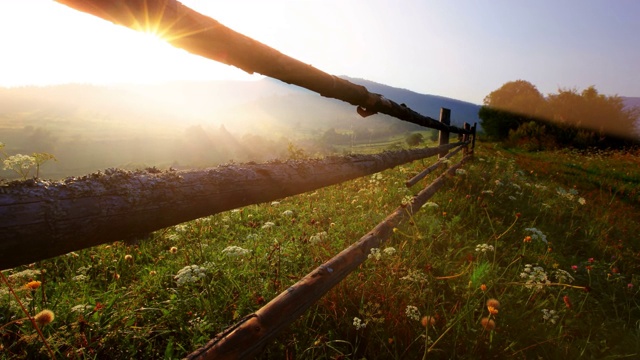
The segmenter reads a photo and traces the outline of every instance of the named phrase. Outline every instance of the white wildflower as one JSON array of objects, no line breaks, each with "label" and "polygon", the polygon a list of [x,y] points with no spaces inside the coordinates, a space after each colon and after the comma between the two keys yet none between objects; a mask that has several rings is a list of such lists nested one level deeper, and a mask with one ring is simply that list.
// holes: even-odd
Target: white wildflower
[{"label": "white wildflower", "polygon": [[290,217],[294,215],[294,212],[291,210],[287,210],[282,213],[283,216]]},{"label": "white wildflower", "polygon": [[418,308],[412,305],[408,305],[406,308],[405,312],[408,318],[412,320],[419,321],[420,319],[420,313],[418,309]]},{"label": "white wildflower", "polygon": [[584,205],[586,204],[586,200],[582,197],[581,197],[577,200],[580,205]]},{"label": "white wildflower", "polygon": [[547,274],[542,267],[536,265],[526,264],[525,267],[520,275],[521,278],[526,279],[526,287],[530,289],[535,287],[538,291],[539,290],[543,289],[544,285],[551,283],[548,278]]},{"label": "white wildflower", "polygon": [[326,231],[322,231],[324,232],[315,233],[317,234],[311,236],[308,243],[315,244],[322,242],[326,239],[328,235]]},{"label": "white wildflower", "polygon": [[356,317],[354,317],[353,322],[354,327],[355,325],[356,330],[358,330],[366,328],[367,323],[362,321],[360,318]]},{"label": "white wildflower", "polygon": [[262,229],[268,229],[276,225],[274,224],[276,223],[270,222],[265,222],[265,223],[262,227]]},{"label": "white wildflower", "polygon": [[381,256],[380,249],[378,248],[373,248],[370,250],[370,254],[368,255],[368,259],[373,259],[377,261],[379,261],[380,260],[382,255]]},{"label": "white wildflower", "polygon": [[174,278],[177,282],[178,286],[182,286],[182,285],[190,283],[194,283],[200,280],[206,276],[206,268],[195,265],[188,265],[178,271]]},{"label": "white wildflower", "polygon": [[388,247],[384,249],[383,252],[386,256],[391,256],[395,255],[396,251],[396,249],[392,247]]},{"label": "white wildflower", "polygon": [[543,315],[543,319],[546,323],[548,321],[552,324],[556,324],[559,318],[559,316],[555,310],[542,309]]},{"label": "white wildflower", "polygon": [[403,197],[402,201],[402,205],[408,205],[414,202],[414,196],[410,195],[407,195]]},{"label": "white wildflower", "polygon": [[464,175],[466,174],[466,170],[464,169],[456,169],[455,173],[457,174],[455,175]]},{"label": "white wildflower", "polygon": [[476,246],[475,251],[485,253],[489,251],[494,251],[494,247],[493,245],[489,245],[485,243],[486,244],[480,244]]},{"label": "white wildflower", "polygon": [[250,253],[252,251],[238,246],[229,246],[223,250],[222,249],[222,253],[230,257],[237,257],[244,256]]},{"label": "white wildflower", "polygon": [[426,276],[422,271],[418,270],[409,270],[408,274],[400,279],[412,282],[420,283],[424,283],[428,282],[428,278]]},{"label": "white wildflower", "polygon": [[74,305],[71,309],[71,312],[74,312],[83,313],[94,308],[90,305],[86,304],[80,304],[75,306]]},{"label": "white wildflower", "polygon": [[558,283],[570,284],[571,283],[575,280],[573,276],[568,272],[564,270],[560,269],[556,269],[553,274],[555,278],[556,278]]}]

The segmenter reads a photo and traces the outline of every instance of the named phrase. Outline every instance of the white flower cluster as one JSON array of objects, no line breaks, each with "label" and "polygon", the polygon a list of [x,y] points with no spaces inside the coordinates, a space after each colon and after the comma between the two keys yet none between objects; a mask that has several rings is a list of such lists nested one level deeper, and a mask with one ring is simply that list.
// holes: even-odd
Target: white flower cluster
[{"label": "white flower cluster", "polygon": [[475,251],[485,253],[489,251],[495,251],[494,246],[486,244],[480,244],[476,246]]},{"label": "white flower cluster", "polygon": [[20,172],[26,170],[27,170],[36,165],[36,158],[32,156],[20,154],[16,154],[8,157],[3,161],[4,165],[4,170],[15,170]]},{"label": "white flower cluster", "polygon": [[426,276],[422,271],[418,270],[409,270],[408,274],[400,279],[412,282],[420,283],[424,283],[428,282],[428,278]]},{"label": "white flower cluster", "polygon": [[354,317],[353,322],[354,327],[355,325],[356,330],[358,330],[366,328],[367,323],[362,321],[360,318],[356,317]]},{"label": "white flower cluster", "polygon": [[368,181],[373,184],[378,184],[384,178],[382,174],[380,173],[376,173],[372,175],[370,180]]},{"label": "white flower cluster", "polygon": [[8,280],[13,281],[22,281],[32,279],[34,279],[41,274],[41,270],[33,269],[27,269],[22,271],[12,274],[8,276]]},{"label": "white flower cluster", "polygon": [[553,324],[556,324],[559,318],[559,316],[555,310],[542,309],[543,315],[543,319],[545,322],[548,321]]},{"label": "white flower cluster", "polygon": [[392,256],[396,253],[396,249],[392,247],[387,247],[381,252],[379,248],[373,248],[370,250],[370,254],[368,255],[368,259],[373,259],[377,261],[381,260],[383,256]]},{"label": "white flower cluster", "polygon": [[558,283],[571,284],[575,279],[570,273],[566,271],[561,269],[557,269],[553,274],[557,280]]},{"label": "white flower cluster", "polygon": [[288,217],[292,217],[294,214],[295,213],[291,210],[285,210],[282,214],[282,216]]},{"label": "white flower cluster", "polygon": [[419,321],[420,319],[420,313],[417,307],[416,307],[412,305],[408,305],[406,308],[405,312],[407,317],[412,320]]},{"label": "white flower cluster", "polygon": [[201,267],[197,265],[188,265],[178,271],[174,278],[177,282],[178,286],[182,286],[182,285],[190,283],[194,283],[198,281],[206,276],[206,267]]},{"label": "white flower cluster", "polygon": [[238,246],[229,246],[223,250],[222,249],[222,253],[230,257],[237,257],[244,256],[250,253],[252,251]]},{"label": "white flower cluster", "polygon": [[414,202],[414,196],[410,195],[405,195],[402,200],[402,205],[408,205]]},{"label": "white flower cluster", "polygon": [[324,241],[327,237],[328,235],[326,231],[321,231],[323,232],[315,233],[317,234],[311,236],[309,240],[309,243],[312,244],[317,244]]},{"label": "white flower cluster", "polygon": [[574,198],[578,193],[575,189],[571,189],[568,191],[567,191],[561,187],[558,187],[556,190],[557,194],[569,200],[573,200]]},{"label": "white flower cluster", "polygon": [[547,284],[551,283],[548,278],[547,274],[542,267],[536,265],[526,264],[524,270],[519,276],[524,279],[527,279],[526,284],[526,288],[534,288],[540,290]]},{"label": "white flower cluster", "polygon": [[536,228],[525,228],[525,231],[527,231],[531,232],[531,235],[530,235],[533,240],[539,240],[545,243],[546,244],[548,243],[546,235]]},{"label": "white flower cluster", "polygon": [[71,312],[85,313],[86,312],[94,308],[90,305],[86,304],[80,304],[75,306],[74,305],[71,309]]},{"label": "white flower cluster", "polygon": [[270,222],[265,222],[265,223],[262,227],[262,229],[268,229],[276,225],[274,224],[276,223]]}]

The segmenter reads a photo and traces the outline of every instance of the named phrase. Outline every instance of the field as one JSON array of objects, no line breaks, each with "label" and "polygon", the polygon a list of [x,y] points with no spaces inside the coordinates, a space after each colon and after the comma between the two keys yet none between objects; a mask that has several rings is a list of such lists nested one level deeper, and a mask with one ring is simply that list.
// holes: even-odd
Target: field
[{"label": "field", "polygon": [[[325,296],[265,349],[261,358],[286,359],[555,358],[640,358],[640,166],[637,152],[601,152],[581,153],[567,150],[532,154],[504,149],[492,143],[479,143],[474,158],[418,213],[396,229],[391,239],[357,270]],[[116,242],[2,272],[10,285],[0,286],[0,357],[4,359],[49,357],[86,359],[181,358],[206,343],[213,336],[252,312],[359,238],[436,176],[432,175],[410,190],[403,182],[430,164],[428,159],[360,179],[267,204],[254,205],[161,230],[135,244]],[[37,320],[46,344],[23,312],[38,316]]]}]

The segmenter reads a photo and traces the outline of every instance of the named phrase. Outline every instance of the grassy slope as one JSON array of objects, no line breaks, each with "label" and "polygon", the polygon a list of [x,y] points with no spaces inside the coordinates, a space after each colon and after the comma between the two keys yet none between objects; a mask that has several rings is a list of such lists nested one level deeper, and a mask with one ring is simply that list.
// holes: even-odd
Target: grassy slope
[{"label": "grassy slope", "polygon": [[[396,253],[383,252],[365,263],[266,348],[263,358],[348,358],[420,358],[428,352],[429,358],[535,358],[620,357],[640,354],[638,291],[640,284],[640,203],[638,197],[640,173],[637,157],[620,153],[584,155],[568,152],[530,154],[506,151],[491,144],[479,144],[476,159],[409,222],[402,224],[387,245]],[[6,272],[19,297],[33,314],[45,308],[55,311],[56,319],[42,330],[59,357],[98,358],[181,358],[240,317],[249,314],[317,266],[366,233],[421,185],[407,191],[402,182],[428,164],[417,162],[369,177],[283,200],[278,204],[263,204],[212,216],[154,233],[152,237],[132,247],[119,243],[97,247]],[[0,289],[1,358],[47,356],[29,321],[15,321],[23,316],[3,285]],[[194,281],[178,285],[176,274],[188,265],[198,265],[203,277],[181,278]],[[222,250],[234,244],[252,252],[235,258]],[[486,301],[491,298],[499,299],[498,312],[490,316]],[[38,290],[27,290],[22,286],[32,279],[43,281]],[[18,274],[24,269],[45,270],[44,274]],[[353,322],[356,317],[367,326],[357,329]],[[531,228],[539,230],[548,243],[543,241]]]}]

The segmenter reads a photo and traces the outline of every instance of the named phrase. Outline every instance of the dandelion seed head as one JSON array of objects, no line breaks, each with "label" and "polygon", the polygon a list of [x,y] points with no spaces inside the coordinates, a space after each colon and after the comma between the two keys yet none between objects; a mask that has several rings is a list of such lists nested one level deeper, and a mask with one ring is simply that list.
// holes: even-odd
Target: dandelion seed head
[{"label": "dandelion seed head", "polygon": [[53,321],[55,317],[55,314],[50,310],[45,309],[45,310],[40,311],[39,313],[34,316],[34,320],[41,326],[47,325]]}]

